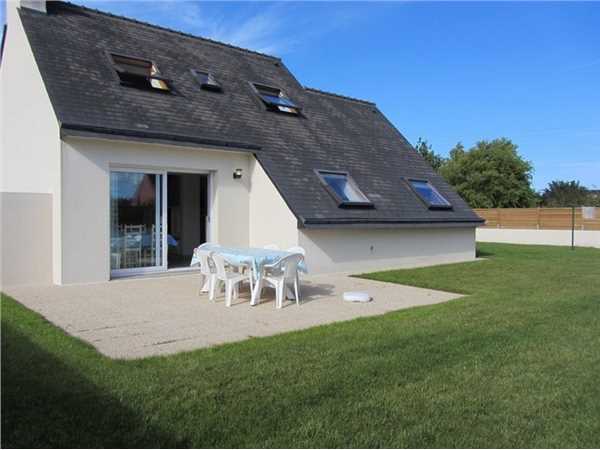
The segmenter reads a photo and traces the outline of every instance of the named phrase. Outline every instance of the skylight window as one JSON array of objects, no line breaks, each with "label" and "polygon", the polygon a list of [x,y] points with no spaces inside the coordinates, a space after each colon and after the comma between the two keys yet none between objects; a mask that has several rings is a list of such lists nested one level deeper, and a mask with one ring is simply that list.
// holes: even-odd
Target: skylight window
[{"label": "skylight window", "polygon": [[116,70],[120,78],[121,84],[128,86],[145,89],[154,89],[167,92],[170,91],[169,80],[161,76],[159,71],[155,64],[150,61],[120,55],[112,54],[111,56]]},{"label": "skylight window", "polygon": [[338,206],[343,207],[373,207],[371,201],[363,194],[354,181],[347,172],[317,170],[316,172],[321,182],[332,197],[338,202]]},{"label": "skylight window", "polygon": [[437,190],[429,181],[410,179],[408,182],[413,190],[426,205],[431,209],[448,209],[452,208],[451,203],[437,191]]},{"label": "skylight window", "polygon": [[195,79],[200,86],[201,89],[217,92],[222,92],[222,88],[220,84],[216,80],[214,76],[210,73],[193,69],[191,71]]},{"label": "skylight window", "polygon": [[291,114],[299,114],[300,108],[280,89],[258,84],[253,84],[256,91],[269,110],[284,112]]}]

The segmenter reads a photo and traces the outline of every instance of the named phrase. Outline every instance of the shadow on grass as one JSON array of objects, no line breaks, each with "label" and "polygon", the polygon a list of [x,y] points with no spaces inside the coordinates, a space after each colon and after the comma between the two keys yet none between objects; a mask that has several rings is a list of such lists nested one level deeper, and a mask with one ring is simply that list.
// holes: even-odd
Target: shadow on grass
[{"label": "shadow on grass", "polygon": [[60,447],[66,448],[89,447],[178,447],[187,446],[187,442],[179,442],[145,421],[123,403],[87,379],[80,373],[43,349],[9,323],[2,321],[2,395],[1,399],[2,419],[1,448]]}]

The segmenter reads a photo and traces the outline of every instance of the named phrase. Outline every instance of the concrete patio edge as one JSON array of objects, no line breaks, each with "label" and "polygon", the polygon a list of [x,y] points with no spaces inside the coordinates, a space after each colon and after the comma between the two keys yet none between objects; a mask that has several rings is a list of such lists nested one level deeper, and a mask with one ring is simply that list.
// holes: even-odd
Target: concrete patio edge
[{"label": "concrete patio edge", "polygon": [[[231,308],[226,307],[222,297],[211,303],[206,294],[199,295],[199,277],[197,273],[183,273],[172,276],[115,280],[111,282],[63,286],[22,286],[5,288],[4,292],[68,333],[90,344],[107,357],[121,359],[132,359],[190,351],[251,338],[269,336],[358,318],[378,315],[397,310],[446,302],[464,295],[352,277],[347,274],[314,275],[303,277],[301,293],[302,301],[300,306],[287,301],[282,309],[275,309],[272,291],[266,290],[261,303],[255,307],[249,306],[249,292],[243,291]],[[374,301],[360,304],[344,302],[341,295],[347,291],[368,291]]]}]

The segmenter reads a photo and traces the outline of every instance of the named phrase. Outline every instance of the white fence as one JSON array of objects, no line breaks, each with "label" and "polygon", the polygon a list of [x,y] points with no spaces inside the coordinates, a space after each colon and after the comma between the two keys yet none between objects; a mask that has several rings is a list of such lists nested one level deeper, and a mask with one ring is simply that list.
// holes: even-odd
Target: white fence
[{"label": "white fence", "polygon": [[[571,230],[525,229],[491,228],[479,227],[476,232],[476,240],[480,242],[496,242],[505,243],[528,244],[549,245],[570,246],[572,237]],[[580,247],[593,247],[600,248],[600,231],[575,230],[574,235],[574,245]]]}]

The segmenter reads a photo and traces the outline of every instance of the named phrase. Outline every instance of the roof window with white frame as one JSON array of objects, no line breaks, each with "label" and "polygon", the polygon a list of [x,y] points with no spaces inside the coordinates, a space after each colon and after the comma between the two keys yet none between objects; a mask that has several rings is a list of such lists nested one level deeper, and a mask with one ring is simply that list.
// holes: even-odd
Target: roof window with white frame
[{"label": "roof window with white frame", "polygon": [[328,192],[337,202],[339,207],[345,208],[354,207],[362,207],[371,208],[375,206],[360,189],[357,184],[348,172],[342,171],[316,170],[315,171],[322,184]]},{"label": "roof window with white frame", "polygon": [[157,66],[152,62],[147,60],[116,54],[111,54],[113,64],[122,85],[143,89],[156,90],[166,92],[171,92],[169,80],[161,76]]},{"label": "roof window with white frame", "polygon": [[274,111],[297,115],[299,114],[301,108],[288,97],[281,89],[260,84],[252,83],[254,89],[268,109]]},{"label": "roof window with white frame", "polygon": [[451,209],[452,207],[451,203],[427,180],[415,179],[408,179],[406,180],[413,191],[429,209]]},{"label": "roof window with white frame", "polygon": [[216,92],[222,92],[222,87],[220,83],[216,79],[212,73],[206,71],[191,69],[191,73],[201,89]]}]

